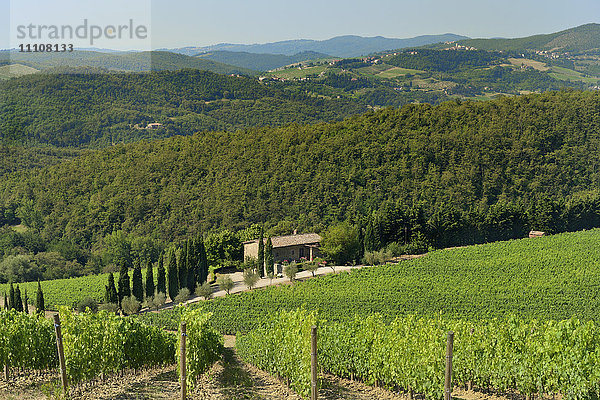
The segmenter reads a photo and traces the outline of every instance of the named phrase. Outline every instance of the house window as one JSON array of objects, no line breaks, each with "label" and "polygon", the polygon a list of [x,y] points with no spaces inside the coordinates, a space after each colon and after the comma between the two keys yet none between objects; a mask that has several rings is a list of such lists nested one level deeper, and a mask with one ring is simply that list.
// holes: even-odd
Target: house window
[{"label": "house window", "polygon": [[305,255],[305,251],[304,251],[305,249],[304,248],[300,248],[299,251],[299,255],[300,257],[304,257]]},{"label": "house window", "polygon": [[291,250],[291,255],[294,255],[294,250]]},{"label": "house window", "polygon": [[275,256],[278,257],[279,255],[279,253],[277,252],[275,252]]}]

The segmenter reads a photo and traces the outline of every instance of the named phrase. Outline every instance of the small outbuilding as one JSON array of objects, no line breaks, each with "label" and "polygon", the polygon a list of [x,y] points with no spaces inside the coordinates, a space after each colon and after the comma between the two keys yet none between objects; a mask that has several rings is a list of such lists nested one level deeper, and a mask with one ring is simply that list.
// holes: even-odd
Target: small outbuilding
[{"label": "small outbuilding", "polygon": [[533,230],[529,232],[529,238],[533,238],[546,236],[545,232],[541,231],[535,231]]},{"label": "small outbuilding", "polygon": [[[305,234],[297,234],[282,236],[272,237],[273,253],[274,262],[279,263],[286,261],[298,261],[304,258],[311,261],[315,258],[320,256],[319,247],[321,240],[320,234],[312,233]],[[256,259],[258,256],[258,239],[255,240],[243,242],[244,248],[244,259],[247,257]],[[264,241],[265,245],[267,240],[265,237]]]}]

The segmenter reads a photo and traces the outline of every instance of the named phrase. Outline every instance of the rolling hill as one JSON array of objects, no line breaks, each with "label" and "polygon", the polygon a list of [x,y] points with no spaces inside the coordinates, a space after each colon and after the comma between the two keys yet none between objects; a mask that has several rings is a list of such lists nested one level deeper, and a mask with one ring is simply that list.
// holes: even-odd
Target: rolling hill
[{"label": "rolling hill", "polygon": [[440,35],[426,35],[405,39],[392,39],[379,36],[375,37],[364,37],[352,35],[335,37],[327,40],[309,40],[305,39],[284,41],[262,44],[231,44],[225,43],[202,47],[188,47],[173,49],[161,49],[189,55],[194,55],[204,52],[221,51],[280,54],[290,56],[300,53],[309,51],[327,54],[337,57],[356,57],[386,50],[420,46],[434,43],[461,40],[467,37],[449,33]]},{"label": "rolling hill", "polygon": [[481,50],[508,51],[520,51],[529,50],[571,52],[576,53],[596,52],[600,51],[600,24],[594,23],[588,24],[554,33],[537,35],[528,37],[511,39],[473,39],[461,40],[460,44],[471,46]]},{"label": "rolling hill", "polygon": [[115,229],[169,241],[197,232],[220,228],[242,229],[256,222],[268,228],[284,223],[303,231],[320,230],[343,219],[371,227],[380,246],[398,240],[416,240],[420,245],[442,247],[521,237],[531,229],[557,232],[595,227],[600,225],[599,126],[600,92],[570,91],[504,98],[488,102],[447,102],[435,107],[425,104],[367,113],[341,122],[217,132],[113,146],[47,168],[5,175],[0,182],[0,208],[21,209],[22,223],[40,229],[42,236],[54,240],[66,238],[88,247]]},{"label": "rolling hill", "polygon": [[[219,75],[211,72],[188,69],[177,71],[156,71],[149,73],[101,73],[88,67],[81,69],[72,69],[65,73],[40,73],[0,82],[1,101],[0,140],[23,144],[49,144],[59,146],[106,146],[115,143],[180,135],[190,135],[198,131],[215,130],[232,130],[253,126],[278,126],[294,122],[303,123],[336,120],[367,111],[366,105],[346,99],[322,98],[263,84],[251,77]],[[160,129],[146,129],[150,123],[161,123]]]},{"label": "rolling hill", "polygon": [[173,53],[156,51],[150,52],[115,52],[111,53],[88,51],[74,51],[70,53],[27,53],[0,51],[0,62],[19,63],[40,70],[61,67],[86,67],[101,68],[109,70],[129,72],[136,72],[170,70],[176,70],[184,68],[203,70],[224,74],[233,74],[256,75],[255,71],[210,60],[197,58]]},{"label": "rolling hill", "polygon": [[0,79],[8,79],[21,76],[32,74],[38,72],[38,70],[34,68],[25,65],[17,64],[9,64],[0,66]]},{"label": "rolling hill", "polygon": [[243,52],[221,51],[211,51],[205,53],[199,54],[197,58],[208,59],[227,64],[258,71],[266,71],[282,67],[288,65],[305,61],[332,58],[326,54],[308,51],[289,56],[278,54],[266,54]]}]

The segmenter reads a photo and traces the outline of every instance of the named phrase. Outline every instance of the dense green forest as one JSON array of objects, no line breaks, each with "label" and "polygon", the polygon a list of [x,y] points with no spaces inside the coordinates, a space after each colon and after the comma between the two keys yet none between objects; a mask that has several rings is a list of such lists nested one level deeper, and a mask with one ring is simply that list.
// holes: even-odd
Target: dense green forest
[{"label": "dense green forest", "polygon": [[[347,99],[324,99],[265,85],[252,78],[220,75],[199,70],[164,71],[138,74],[104,73],[88,68],[58,74],[40,73],[0,82],[0,140],[21,144],[51,144],[57,146],[103,146],[146,138],[158,138],[176,135],[187,135],[204,130],[231,130],[252,126],[283,125],[291,122],[306,123],[339,119],[366,111],[367,106]],[[144,129],[150,123],[162,123],[160,129]]]},{"label": "dense green forest", "polygon": [[71,148],[58,148],[50,146],[37,146],[33,147],[17,146],[4,144],[0,144],[0,179],[4,174],[21,170],[33,168],[39,168],[56,164],[64,160],[76,157],[82,154],[84,150]]},{"label": "dense green forest", "polygon": [[283,234],[297,228],[301,231],[322,231],[339,221],[347,221],[359,228],[366,250],[376,249],[394,241],[440,247],[522,237],[530,228],[556,232],[600,226],[600,93],[571,91],[499,99],[488,102],[451,101],[435,107],[425,104],[372,112],[340,122],[270,128],[253,128],[232,132],[215,132],[114,146],[47,168],[6,175],[0,184],[0,215],[9,215],[1,223],[23,223],[47,241],[65,240],[87,250],[114,231],[121,229],[129,234],[165,242],[216,229],[242,229],[256,222]]},{"label": "dense green forest", "polygon": [[428,70],[442,72],[455,72],[476,67],[481,67],[499,63],[506,58],[502,54],[485,51],[442,51],[426,49],[415,49],[413,50],[407,50],[385,59],[386,63],[395,66],[420,70]]}]

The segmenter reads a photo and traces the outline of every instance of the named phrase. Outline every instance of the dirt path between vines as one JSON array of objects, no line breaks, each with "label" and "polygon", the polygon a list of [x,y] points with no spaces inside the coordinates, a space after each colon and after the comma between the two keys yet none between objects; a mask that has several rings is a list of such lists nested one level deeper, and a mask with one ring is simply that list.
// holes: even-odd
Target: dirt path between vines
[{"label": "dirt path between vines", "polygon": [[[259,369],[240,360],[235,351],[235,336],[225,336],[225,347],[222,361],[218,362],[205,374],[200,379],[195,390],[187,396],[192,400],[278,400],[282,399],[301,400],[284,382]],[[123,376],[112,376],[103,381],[97,381],[76,386],[71,389],[69,400],[172,400],[179,399],[179,384],[175,366],[167,366],[134,373],[128,373]],[[325,374],[318,398],[325,400],[408,400],[407,396],[360,383]],[[0,379],[0,400],[39,400],[53,398],[46,395],[59,385],[57,373],[45,372],[37,375],[15,375],[8,383]],[[470,400],[507,400],[507,398],[473,392],[455,391],[459,398]]]}]

